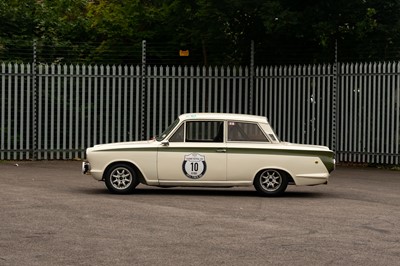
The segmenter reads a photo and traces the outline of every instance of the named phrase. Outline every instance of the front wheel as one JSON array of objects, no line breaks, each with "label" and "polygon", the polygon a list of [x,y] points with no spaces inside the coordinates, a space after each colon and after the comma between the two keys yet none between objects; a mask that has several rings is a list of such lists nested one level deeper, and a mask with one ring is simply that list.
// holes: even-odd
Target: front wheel
[{"label": "front wheel", "polygon": [[105,177],[105,181],[106,185],[110,192],[118,194],[124,194],[131,193],[134,189],[139,183],[139,180],[135,171],[132,167],[126,164],[116,164],[109,168],[106,173]]},{"label": "front wheel", "polygon": [[261,195],[266,196],[278,196],[282,194],[286,190],[288,183],[287,173],[278,170],[272,169],[267,169],[260,172],[256,177],[254,181],[254,187]]}]

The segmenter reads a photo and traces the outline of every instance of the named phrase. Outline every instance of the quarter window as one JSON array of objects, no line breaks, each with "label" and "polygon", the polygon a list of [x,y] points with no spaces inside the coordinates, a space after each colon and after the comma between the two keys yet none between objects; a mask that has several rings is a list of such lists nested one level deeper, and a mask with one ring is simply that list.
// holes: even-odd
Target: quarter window
[{"label": "quarter window", "polygon": [[173,135],[169,140],[169,142],[184,142],[184,124],[182,124],[179,128]]},{"label": "quarter window", "polygon": [[268,138],[265,135],[258,125],[253,123],[247,123],[230,121],[229,123],[228,121],[228,140],[231,141],[242,141],[263,142],[269,142]]}]

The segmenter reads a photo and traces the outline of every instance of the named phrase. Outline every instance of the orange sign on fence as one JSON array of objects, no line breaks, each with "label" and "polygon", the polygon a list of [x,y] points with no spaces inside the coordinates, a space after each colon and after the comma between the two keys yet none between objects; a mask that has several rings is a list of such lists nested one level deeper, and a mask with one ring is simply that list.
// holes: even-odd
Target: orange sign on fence
[{"label": "orange sign on fence", "polygon": [[185,57],[189,56],[189,50],[181,50],[180,49],[179,54],[181,57]]}]

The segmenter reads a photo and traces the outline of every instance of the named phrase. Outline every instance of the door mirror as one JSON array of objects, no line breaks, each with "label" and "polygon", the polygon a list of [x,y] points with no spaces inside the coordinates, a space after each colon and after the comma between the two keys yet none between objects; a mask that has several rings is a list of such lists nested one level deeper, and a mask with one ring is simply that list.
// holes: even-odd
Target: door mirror
[{"label": "door mirror", "polygon": [[164,146],[169,146],[169,141],[167,140],[163,140],[162,142],[161,140],[161,145]]}]

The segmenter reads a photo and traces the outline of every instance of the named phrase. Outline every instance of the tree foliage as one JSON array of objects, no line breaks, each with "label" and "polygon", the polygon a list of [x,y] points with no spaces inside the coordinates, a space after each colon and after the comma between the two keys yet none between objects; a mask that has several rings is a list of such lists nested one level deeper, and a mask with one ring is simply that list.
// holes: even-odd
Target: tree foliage
[{"label": "tree foliage", "polygon": [[171,50],[174,54],[169,62],[181,63],[176,55],[179,49],[190,49],[190,63],[201,64],[248,64],[251,39],[256,42],[256,62],[260,64],[295,62],[321,62],[333,60],[335,43],[339,48],[339,60],[398,60],[400,56],[400,0],[307,0],[301,1],[285,0],[125,0],[9,0],[0,2],[0,60],[25,60],[31,58],[32,41],[37,39],[39,55],[43,55],[43,60],[53,62],[64,62],[76,60],[92,63],[103,61],[114,63],[140,62],[141,40],[147,40],[149,44],[149,57],[156,62],[161,62]]}]

